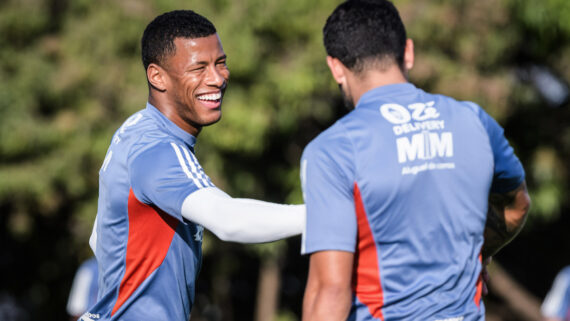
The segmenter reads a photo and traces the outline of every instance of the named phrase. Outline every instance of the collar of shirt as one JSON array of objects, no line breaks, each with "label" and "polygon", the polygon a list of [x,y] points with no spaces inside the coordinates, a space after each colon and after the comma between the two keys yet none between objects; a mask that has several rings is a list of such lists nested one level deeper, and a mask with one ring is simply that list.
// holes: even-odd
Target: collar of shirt
[{"label": "collar of shirt", "polygon": [[189,146],[194,147],[197,138],[190,134],[179,127],[169,119],[155,107],[147,101],[146,110],[149,115],[159,123],[161,127],[162,127],[168,131],[173,135],[181,139],[189,145]]},{"label": "collar of shirt", "polygon": [[396,96],[413,92],[417,89],[413,84],[408,82],[409,83],[403,83],[391,84],[377,87],[368,91],[361,96],[356,106],[356,108],[367,103],[368,102],[375,99],[379,96],[385,97]]}]

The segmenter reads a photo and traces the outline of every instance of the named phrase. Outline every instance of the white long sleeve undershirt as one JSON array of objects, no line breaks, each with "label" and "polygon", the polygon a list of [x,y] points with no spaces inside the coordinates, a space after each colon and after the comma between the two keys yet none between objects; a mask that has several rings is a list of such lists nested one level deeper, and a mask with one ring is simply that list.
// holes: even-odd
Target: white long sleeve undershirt
[{"label": "white long sleeve undershirt", "polygon": [[258,243],[274,241],[303,233],[305,222],[305,205],[284,205],[249,199],[233,198],[215,187],[201,189],[189,195],[184,201],[182,207],[182,216],[187,219],[204,227],[209,230],[222,240],[244,243]]}]

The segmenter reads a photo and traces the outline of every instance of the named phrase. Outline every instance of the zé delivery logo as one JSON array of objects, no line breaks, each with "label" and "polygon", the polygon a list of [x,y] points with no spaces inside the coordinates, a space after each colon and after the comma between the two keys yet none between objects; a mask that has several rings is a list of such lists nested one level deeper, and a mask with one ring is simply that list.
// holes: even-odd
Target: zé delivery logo
[{"label": "z\u00e9 delivery logo", "polygon": [[[440,115],[435,106],[435,102],[431,101],[426,103],[414,103],[407,106],[407,108],[401,105],[393,103],[383,104],[380,108],[380,112],[385,119],[393,124],[393,131],[396,137],[396,142],[398,158],[398,162],[404,165],[401,174],[403,175],[410,174],[414,175],[422,171],[431,170],[451,169],[455,168],[454,162],[442,162],[442,160],[448,159],[453,157],[453,136],[451,132],[445,132],[445,121],[438,119]],[[406,165],[410,162],[414,162],[413,166]]]}]

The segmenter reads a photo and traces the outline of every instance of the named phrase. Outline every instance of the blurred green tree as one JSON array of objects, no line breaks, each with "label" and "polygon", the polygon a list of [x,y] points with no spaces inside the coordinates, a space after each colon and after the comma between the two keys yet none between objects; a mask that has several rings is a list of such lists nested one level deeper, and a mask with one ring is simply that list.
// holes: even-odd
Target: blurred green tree
[{"label": "blurred green tree", "polygon": [[[197,147],[198,157],[215,184],[234,196],[294,203],[302,202],[298,174],[298,162],[304,145],[345,112],[336,86],[327,72],[320,32],[327,16],[340,1],[324,0],[311,1],[293,0],[284,2],[254,0],[166,1],[6,0],[0,2],[0,212],[0,292],[15,295],[30,312],[32,318],[42,315],[46,321],[64,319],[64,307],[73,274],[80,261],[91,255],[87,242],[96,212],[99,168],[113,132],[128,115],[144,107],[148,90],[140,58],[139,41],[145,26],[156,14],[175,9],[192,9],[210,18],[218,28],[232,74],[224,103],[223,121],[202,131]],[[534,208],[525,232],[497,258],[538,297],[543,296],[551,280],[557,269],[570,260],[559,253],[569,253],[570,240],[562,234],[569,223],[570,115],[568,92],[570,77],[570,4],[567,0],[435,1],[396,1],[416,48],[416,65],[410,75],[412,82],[427,90],[477,102],[500,121],[526,168]],[[279,314],[279,320],[294,320],[299,314],[307,261],[299,255],[299,238],[268,245],[244,246],[220,242],[211,235],[206,235],[205,256],[194,320],[264,319],[266,314]],[[560,84],[559,100],[549,98],[556,83]],[[537,258],[532,262],[525,261],[530,250]],[[256,308],[255,293],[262,293]]]}]

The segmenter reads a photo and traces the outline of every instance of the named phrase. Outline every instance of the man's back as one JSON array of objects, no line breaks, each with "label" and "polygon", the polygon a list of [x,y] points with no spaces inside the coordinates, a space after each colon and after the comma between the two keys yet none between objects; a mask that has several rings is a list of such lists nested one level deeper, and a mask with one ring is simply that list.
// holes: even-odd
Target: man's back
[{"label": "man's back", "polygon": [[[353,290],[355,294],[350,320],[368,320],[372,317],[382,320],[478,320],[485,314],[481,304],[480,257],[487,210],[487,200],[492,183],[497,152],[508,155],[501,162],[512,162],[512,149],[490,136],[497,136],[495,124],[476,104],[458,102],[445,96],[427,94],[410,84],[396,84],[373,89],[362,96],[356,108],[313,141],[306,149],[303,157],[304,187],[307,210],[307,231],[304,244],[304,253],[326,250],[354,251]],[[516,188],[521,182],[518,176],[493,188]]]}]

